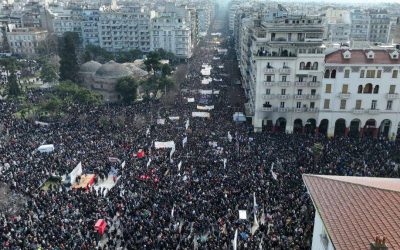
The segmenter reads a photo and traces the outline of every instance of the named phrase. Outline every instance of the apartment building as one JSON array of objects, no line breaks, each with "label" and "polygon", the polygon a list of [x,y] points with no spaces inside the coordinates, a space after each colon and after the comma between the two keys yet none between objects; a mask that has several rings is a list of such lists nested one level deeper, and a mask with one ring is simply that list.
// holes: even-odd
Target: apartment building
[{"label": "apartment building", "polygon": [[351,27],[351,23],[350,12],[347,10],[339,9],[335,9],[329,8],[325,14],[325,33],[324,37],[326,41],[333,42],[348,42],[350,39]]},{"label": "apartment building", "polygon": [[37,50],[40,45],[40,43],[44,42],[47,37],[47,30],[42,30],[35,28],[15,28],[6,33],[10,49],[12,53],[22,55],[33,55],[37,53]]},{"label": "apartment building", "polygon": [[369,41],[377,43],[387,43],[389,40],[390,30],[391,24],[391,20],[386,10],[372,10],[369,12],[370,18],[369,37]]},{"label": "apartment building", "polygon": [[396,135],[400,120],[399,79],[400,62],[399,57],[399,52],[393,49],[389,50],[380,49],[366,50],[358,49],[360,50],[339,50],[326,55],[325,62],[325,69],[323,83],[321,91],[321,100],[319,108],[318,123],[318,129],[320,133],[326,133],[330,136],[338,136],[342,135],[357,136],[370,136],[374,137],[381,136],[393,139]]},{"label": "apartment building", "polygon": [[82,40],[83,46],[85,46],[89,44],[92,44],[98,46],[100,45],[99,34],[99,26],[98,26],[100,19],[100,10],[96,8],[96,9],[92,8],[94,9],[83,9],[81,14],[82,18],[81,23]]},{"label": "apartment building", "polygon": [[351,32],[350,39],[354,41],[368,41],[369,37],[369,33],[370,21],[369,13],[361,10],[353,10],[350,15],[351,21]]},{"label": "apartment building", "polygon": [[241,51],[239,55],[241,73],[243,78],[243,83],[248,101],[246,105],[246,114],[251,117],[255,131],[266,129],[277,131],[300,132],[316,123],[320,98],[320,88],[323,75],[324,50],[322,43],[324,28],[321,17],[312,16],[290,16],[275,19],[269,22],[258,19],[246,18],[242,20],[241,43],[240,47]]}]

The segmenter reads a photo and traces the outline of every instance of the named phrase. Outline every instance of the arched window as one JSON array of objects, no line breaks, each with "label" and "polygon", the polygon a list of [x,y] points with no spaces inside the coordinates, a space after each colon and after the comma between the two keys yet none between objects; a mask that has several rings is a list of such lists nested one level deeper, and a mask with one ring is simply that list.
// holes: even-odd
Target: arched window
[{"label": "arched window", "polygon": [[312,68],[312,70],[318,70],[318,62],[314,62]]},{"label": "arched window", "polygon": [[324,78],[329,78],[330,76],[330,71],[328,70],[326,70],[324,76]]},{"label": "arched window", "polygon": [[305,65],[306,69],[307,70],[311,69],[311,62],[307,62],[306,67]]},{"label": "arched window", "polygon": [[302,62],[300,64],[300,70],[304,70],[305,64],[306,63]]},{"label": "arched window", "polygon": [[374,94],[378,94],[379,92],[379,85],[376,85],[374,88],[373,92]]},{"label": "arched window", "polygon": [[364,86],[360,85],[358,87],[358,93],[362,93],[363,87]]},{"label": "arched window", "polygon": [[331,74],[331,78],[335,79],[336,77],[336,70],[334,70],[336,69],[332,70]]},{"label": "arched window", "polygon": [[363,93],[368,93],[368,94],[372,93],[373,89],[373,87],[371,83],[367,83],[369,84],[366,84],[364,88]]}]

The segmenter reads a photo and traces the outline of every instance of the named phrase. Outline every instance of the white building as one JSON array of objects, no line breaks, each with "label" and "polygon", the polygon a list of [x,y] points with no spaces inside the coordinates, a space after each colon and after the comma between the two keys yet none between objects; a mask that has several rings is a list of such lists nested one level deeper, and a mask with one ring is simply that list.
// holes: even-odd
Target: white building
[{"label": "white building", "polygon": [[100,45],[99,38],[99,30],[98,26],[100,18],[100,10],[98,9],[83,9],[82,12],[81,30],[82,32],[82,41],[84,46],[91,44],[98,46]]},{"label": "white building", "polygon": [[351,26],[350,12],[348,10],[336,9],[329,8],[326,12],[325,27],[325,36],[324,36],[327,41],[334,42],[347,42],[350,40]]},{"label": "white building", "polygon": [[400,112],[399,87],[397,83],[399,78],[400,63],[398,50],[376,50],[340,50],[326,55],[325,62],[325,71],[321,93],[321,99],[318,118],[319,130],[320,133],[328,133],[329,136],[336,135],[365,136],[381,136],[392,138],[396,137],[398,125],[400,121]]},{"label": "white building", "polygon": [[243,78],[243,84],[248,101],[246,105],[246,114],[252,117],[255,131],[259,131],[263,129],[293,132],[299,132],[315,127],[320,96],[320,87],[323,75],[324,50],[322,46],[323,28],[322,19],[318,17],[296,16],[289,16],[285,18],[278,18],[271,22],[262,22],[251,18],[242,20],[242,24],[240,52],[239,56],[241,73]]},{"label": "white building", "polygon": [[387,11],[385,10],[381,10],[377,11],[370,11],[369,14],[370,14],[369,41],[379,43],[388,43],[389,39],[391,23],[391,21]]},{"label": "white building", "polygon": [[315,213],[314,226],[311,250],[360,249],[379,250],[400,249],[400,227],[398,223],[392,223],[397,220],[400,209],[398,205],[400,201],[400,179],[396,178],[385,178],[363,177],[303,174],[303,180],[315,208]]},{"label": "white building", "polygon": [[368,12],[363,11],[359,10],[355,10],[350,13],[351,18],[351,32],[350,39],[354,41],[368,41],[369,37],[370,18]]},{"label": "white building", "polygon": [[12,53],[16,54],[27,55],[32,55],[36,54],[39,46],[46,40],[48,32],[46,30],[42,30],[35,28],[15,28],[8,32],[7,33],[7,39]]}]

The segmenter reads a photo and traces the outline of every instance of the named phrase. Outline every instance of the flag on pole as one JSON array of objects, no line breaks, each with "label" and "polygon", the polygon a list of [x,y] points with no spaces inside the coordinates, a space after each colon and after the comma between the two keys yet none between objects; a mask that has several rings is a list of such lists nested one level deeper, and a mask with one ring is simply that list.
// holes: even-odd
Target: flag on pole
[{"label": "flag on pole", "polygon": [[253,206],[255,212],[257,210],[257,206],[255,192],[253,192]]},{"label": "flag on pole", "polygon": [[225,158],[223,159],[224,169],[226,168],[227,159]]},{"label": "flag on pole", "polygon": [[124,169],[126,162],[125,161],[121,164],[121,168]]},{"label": "flag on pole", "polygon": [[233,250],[237,250],[237,242],[238,230],[236,229],[233,241]]},{"label": "flag on pole", "polygon": [[172,148],[170,152],[170,158],[171,164],[173,162],[172,157],[175,151],[175,146],[173,147]]},{"label": "flag on pole", "polygon": [[178,165],[178,171],[180,171],[182,165],[182,161],[180,161]]},{"label": "flag on pole", "polygon": [[174,216],[175,205],[174,204],[171,212],[171,218],[175,217]]},{"label": "flag on pole", "polygon": [[189,123],[189,119],[188,119],[185,124],[186,131],[188,129],[190,124]]},{"label": "flag on pole", "polygon": [[277,180],[277,175],[273,170],[274,165],[273,164],[271,168],[270,172],[271,170],[271,174],[273,178],[273,179]]},{"label": "flag on pole", "polygon": [[147,128],[146,135],[146,137],[149,136],[150,132],[150,128]]},{"label": "flag on pole", "polygon": [[147,167],[149,167],[151,163],[152,159],[150,157],[147,164]]},{"label": "flag on pole", "polygon": [[230,135],[230,131],[228,131],[228,138],[229,142],[232,142],[232,138],[233,140],[231,133]]},{"label": "flag on pole", "polygon": [[185,147],[185,143],[186,144],[188,139],[187,136],[183,139],[182,143],[183,145],[183,149]]}]

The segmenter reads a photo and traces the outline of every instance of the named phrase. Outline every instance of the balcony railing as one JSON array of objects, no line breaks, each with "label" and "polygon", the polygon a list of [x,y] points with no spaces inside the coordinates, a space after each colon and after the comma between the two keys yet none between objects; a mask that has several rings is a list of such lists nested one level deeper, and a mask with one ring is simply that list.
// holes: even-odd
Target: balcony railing
[{"label": "balcony railing", "polygon": [[278,107],[277,112],[289,112],[292,110],[289,108],[279,108]]},{"label": "balcony railing", "polygon": [[307,82],[302,82],[296,81],[295,84],[295,86],[300,87],[306,87],[307,86]]},{"label": "balcony railing", "polygon": [[397,93],[387,93],[386,96],[387,99],[398,99],[399,98],[399,94]]},{"label": "balcony railing", "polygon": [[360,114],[365,113],[365,110],[364,109],[360,109],[354,108],[353,111],[354,114]]},{"label": "balcony railing", "polygon": [[268,100],[275,98],[276,96],[272,94],[266,95],[268,94],[264,94],[263,97],[263,99]]},{"label": "balcony railing", "polygon": [[285,95],[287,94],[283,95],[277,95],[278,99],[285,100],[285,99],[289,99],[290,97],[290,95]]},{"label": "balcony railing", "polygon": [[294,95],[294,99],[297,100],[303,100],[307,99],[307,95]]},{"label": "balcony railing", "polygon": [[273,110],[273,107],[263,107],[261,110],[265,112],[273,112],[274,108]]},{"label": "balcony railing", "polygon": [[305,112],[306,110],[306,108],[294,108],[294,112]]},{"label": "balcony railing", "polygon": [[309,108],[308,107],[307,112],[314,112],[312,113],[318,112],[319,109],[317,108]]},{"label": "balcony railing", "polygon": [[291,82],[278,82],[279,87],[287,87],[291,86]]},{"label": "balcony railing", "polygon": [[314,95],[310,94],[309,96],[308,94],[308,99],[312,100],[316,100],[320,99],[320,95]]},{"label": "balcony railing", "polygon": [[275,82],[272,82],[264,81],[264,86],[266,86],[271,87],[275,85]]},{"label": "balcony railing", "polygon": [[266,68],[265,71],[266,74],[275,74],[277,70],[278,69],[272,68]]},{"label": "balcony railing", "polygon": [[308,81],[308,86],[311,87],[318,87],[322,84],[321,83],[320,81],[314,81],[316,82],[311,81],[309,83]]},{"label": "balcony railing", "polygon": [[290,74],[290,68],[281,68],[280,70],[279,68],[279,73],[282,74]]},{"label": "balcony railing", "polygon": [[349,99],[351,95],[350,93],[339,93],[338,96],[340,99]]},{"label": "balcony railing", "polygon": [[367,110],[368,114],[373,114],[371,115],[375,114],[379,114],[380,112],[380,110],[378,109],[369,109]]}]

